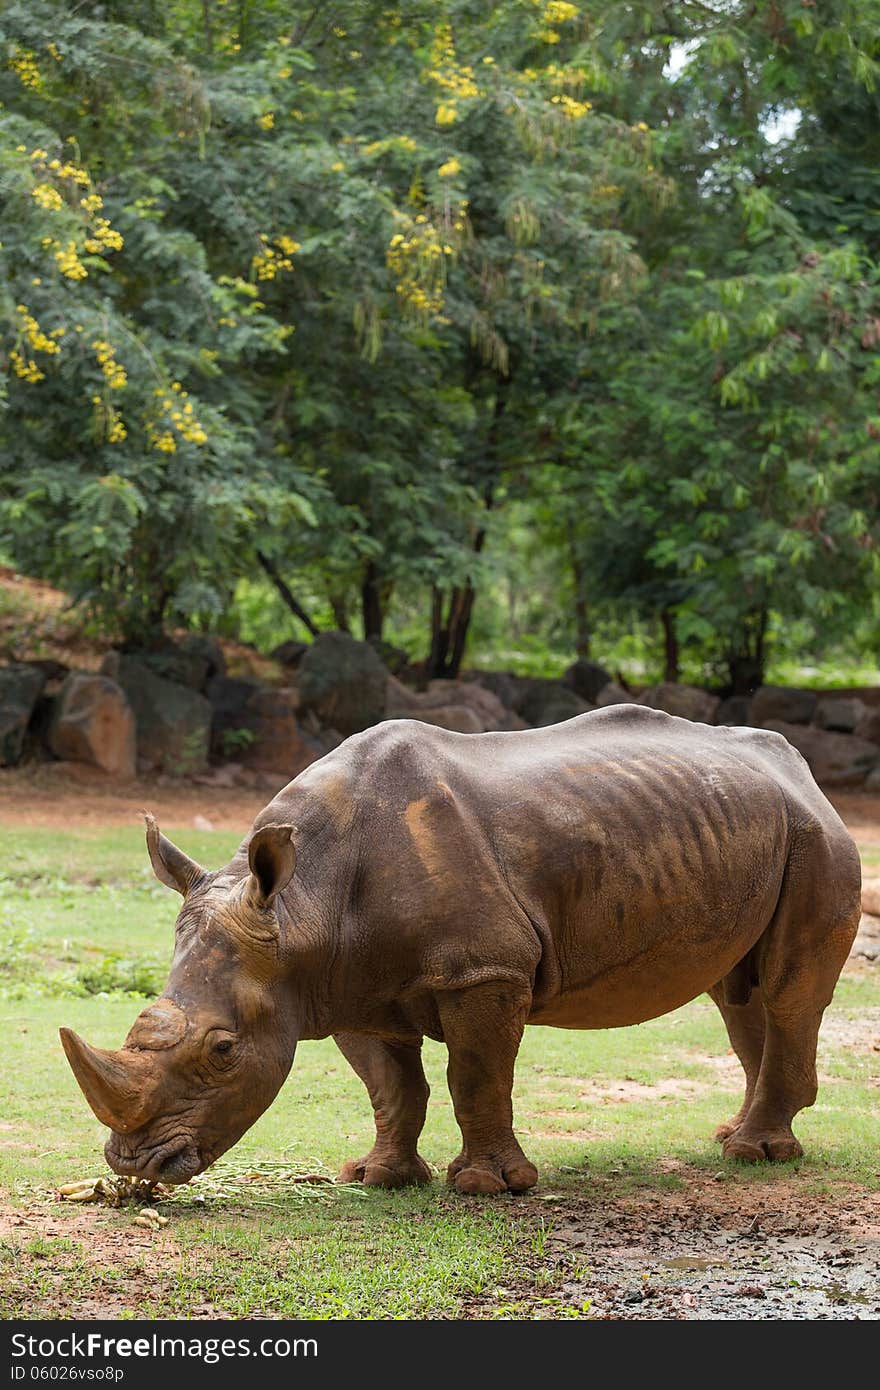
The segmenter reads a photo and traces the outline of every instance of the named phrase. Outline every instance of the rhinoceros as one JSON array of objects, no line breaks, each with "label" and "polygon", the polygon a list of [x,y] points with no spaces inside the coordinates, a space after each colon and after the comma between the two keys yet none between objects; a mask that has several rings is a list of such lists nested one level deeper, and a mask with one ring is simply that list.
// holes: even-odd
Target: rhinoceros
[{"label": "rhinoceros", "polygon": [[111,1131],[105,1155],[118,1174],[185,1182],[233,1145],[274,1099],[287,1075],[299,1040],[332,1037],[367,1088],[375,1115],[376,1141],[368,1155],[345,1163],[340,1179],[385,1187],[428,1182],[432,1173],[417,1151],[429,1094],[419,1051],[424,1037],[442,1041],[448,1050],[448,1082],[463,1143],[447,1174],[459,1192],[488,1194],[529,1189],[538,1176],[514,1134],[511,1093],[517,1053],[526,1023],[576,1029],[603,1029],[641,1023],[708,992],[719,1007],[746,1078],[745,1099],[736,1116],[717,1130],[726,1155],[749,1161],[790,1159],[802,1153],[791,1119],[816,1099],[816,1035],[859,921],[860,867],[855,845],[798,754],[779,734],[745,728],[710,728],[640,706],[617,705],[536,730],[464,735],[408,720],[391,720],[355,736],[300,774],[263,809],[232,860],[218,872],[205,871],[147,821],[147,844],[156,875],[183,896],[169,978],[163,996],[142,1011],[119,1051],[100,1050],[61,1029],[66,1056],[93,1111]]}]

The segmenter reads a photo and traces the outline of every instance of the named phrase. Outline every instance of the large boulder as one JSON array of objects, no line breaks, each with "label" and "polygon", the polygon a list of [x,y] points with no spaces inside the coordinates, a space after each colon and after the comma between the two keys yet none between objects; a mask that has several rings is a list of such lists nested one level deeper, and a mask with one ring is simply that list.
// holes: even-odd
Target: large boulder
[{"label": "large boulder", "polygon": [[860,715],[853,732],[857,737],[880,745],[880,706],[863,706],[863,711]]},{"label": "large boulder", "polygon": [[38,667],[25,664],[13,664],[0,669],[0,766],[10,766],[16,764],[22,756],[26,732],[39,697],[46,682],[46,673]]},{"label": "large boulder", "polygon": [[569,686],[581,699],[593,704],[598,703],[598,694],[613,681],[611,674],[601,665],[585,658],[579,658],[567,669],[563,677],[563,683]]},{"label": "large boulder", "polygon": [[131,778],[136,775],[136,724],[133,710],[122,688],[106,676],[75,672],[67,677],[55,702],[48,737],[49,748],[61,760],[92,765],[116,777]]},{"label": "large boulder", "polygon": [[[387,683],[387,698],[386,713],[389,718],[408,717],[439,725],[460,732],[479,732],[505,730],[521,725],[521,721],[489,690],[476,682],[466,681],[437,680],[430,682],[426,691],[416,692],[403,685],[397,678],[390,676]],[[442,719],[438,714],[442,710]]]},{"label": "large boulder", "polygon": [[102,671],[122,687],[134,712],[137,729],[137,753],[139,767],[146,771],[158,771],[176,775],[189,775],[203,769],[207,765],[212,715],[212,706],[203,695],[187,686],[160,677],[137,655],[114,652],[103,662]]},{"label": "large boulder", "polygon": [[234,760],[247,768],[271,772],[292,778],[323,755],[323,748],[301,729],[297,719],[298,691],[290,688],[270,688],[248,680],[218,677],[208,685],[208,696],[213,709],[211,744],[214,757]]},{"label": "large boulder", "polygon": [[880,747],[853,735],[826,731],[815,727],[772,720],[766,722],[763,727],[782,734],[805,758],[817,783],[829,787],[854,787],[864,784],[866,778],[880,763]]},{"label": "large boulder", "polygon": [[516,692],[515,678],[505,671],[465,671],[460,679],[468,683],[477,684],[492,692],[508,710],[514,709]]},{"label": "large boulder", "polygon": [[301,709],[313,711],[322,725],[332,727],[345,736],[364,730],[385,718],[388,671],[371,646],[341,631],[320,634],[303,657],[297,674]]},{"label": "large boulder", "polygon": [[596,697],[595,703],[598,708],[603,708],[618,704],[635,703],[634,695],[616,681],[612,680],[601,689]]},{"label": "large boulder", "polygon": [[813,717],[819,699],[815,691],[768,685],[763,685],[752,695],[751,718],[754,725],[759,727],[767,725],[768,721],[777,720],[792,724],[809,724]]},{"label": "large boulder", "polygon": [[530,726],[543,727],[562,722],[593,709],[594,705],[578,696],[571,687],[561,682],[534,678],[517,691],[515,709]]},{"label": "large boulder", "polygon": [[750,726],[753,722],[751,711],[751,697],[746,695],[732,695],[723,700],[716,711],[715,723],[720,726],[730,726],[741,727]]},{"label": "large boulder", "polygon": [[827,696],[819,699],[812,721],[817,727],[831,731],[850,733],[854,733],[859,720],[867,708],[860,699],[850,697]]},{"label": "large boulder", "polygon": [[477,712],[468,706],[458,704],[408,710],[403,717],[459,733],[470,734],[484,732],[483,724]]},{"label": "large boulder", "polygon": [[650,687],[643,692],[638,703],[691,721],[714,724],[720,702],[719,698],[702,689],[687,685],[666,682]]},{"label": "large boulder", "polygon": [[148,648],[127,654],[112,652],[105,660],[100,670],[114,680],[115,661],[121,656],[126,655],[139,662],[156,676],[202,693],[210,679],[225,672],[226,666],[224,654],[215,638],[194,631],[177,640],[165,637]]},{"label": "large boulder", "polygon": [[281,664],[292,669],[298,667],[310,644],[292,639],[284,642],[275,647],[270,654],[272,658]]}]

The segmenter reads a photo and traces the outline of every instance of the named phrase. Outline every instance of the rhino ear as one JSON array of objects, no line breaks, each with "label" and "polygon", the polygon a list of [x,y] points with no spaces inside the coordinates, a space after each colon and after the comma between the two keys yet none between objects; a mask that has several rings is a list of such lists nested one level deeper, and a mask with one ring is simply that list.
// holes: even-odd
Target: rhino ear
[{"label": "rhino ear", "polygon": [[296,851],[293,841],[293,826],[274,824],[261,827],[251,838],[248,849],[248,858],[251,874],[247,889],[247,898],[258,908],[270,907],[279,893],[288,885],[294,873],[296,865]]},{"label": "rhino ear", "polygon": [[149,812],[144,812],[147,845],[152,866],[157,877],[162,883],[185,896],[190,892],[195,883],[204,876],[205,870],[176,846],[161,833],[154,817]]}]

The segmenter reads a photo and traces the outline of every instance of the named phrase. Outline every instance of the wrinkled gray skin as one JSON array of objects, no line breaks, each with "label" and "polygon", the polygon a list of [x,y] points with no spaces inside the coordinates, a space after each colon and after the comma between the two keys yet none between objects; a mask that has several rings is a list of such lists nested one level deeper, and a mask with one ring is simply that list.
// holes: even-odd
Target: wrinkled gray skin
[{"label": "wrinkled gray skin", "polygon": [[297,1041],[332,1035],[371,1093],[378,1135],[371,1153],[344,1166],[342,1178],[389,1186],[429,1180],[430,1172],[416,1151],[428,1097],[419,1051],[424,1035],[447,1043],[449,1084],[464,1143],[448,1177],[463,1192],[523,1191],[537,1179],[512,1130],[513,1065],[526,1022],[580,1029],[623,1026],[666,1013],[707,990],[717,1002],[746,1075],[746,1095],[739,1113],[717,1132],[727,1154],[749,1160],[790,1158],[801,1152],[790,1121],[816,1098],[816,1033],[859,922],[860,867],[854,844],[797,753],[780,735],[746,728],[709,728],[637,706],[615,706],[540,730],[465,736],[406,720],[390,721],[350,739],[285,787],[261,813],[231,863],[216,873],[203,871],[148,823],[150,855],[160,878],[185,896],[165,995],[141,1014],[120,1052],[101,1052],[62,1029],[67,1056],[96,1115],[112,1129],[105,1153],[115,1171],[179,1183],[206,1167],[237,1140],[272,1101],[289,1070]]}]

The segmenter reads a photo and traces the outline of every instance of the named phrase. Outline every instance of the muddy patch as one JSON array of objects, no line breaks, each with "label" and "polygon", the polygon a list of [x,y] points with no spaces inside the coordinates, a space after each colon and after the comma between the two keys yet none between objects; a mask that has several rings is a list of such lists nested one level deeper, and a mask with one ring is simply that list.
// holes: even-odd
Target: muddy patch
[{"label": "muddy patch", "polygon": [[526,1199],[547,1232],[542,1252],[555,1258],[555,1282],[537,1294],[525,1284],[496,1291],[494,1298],[469,1302],[465,1317],[560,1318],[667,1320],[880,1320],[880,1194],[848,1188],[832,1196],[810,1193],[806,1180],[791,1176],[752,1187],[682,1170],[686,1185],[679,1191],[654,1190],[614,1196],[600,1174],[583,1200],[553,1193]]}]

